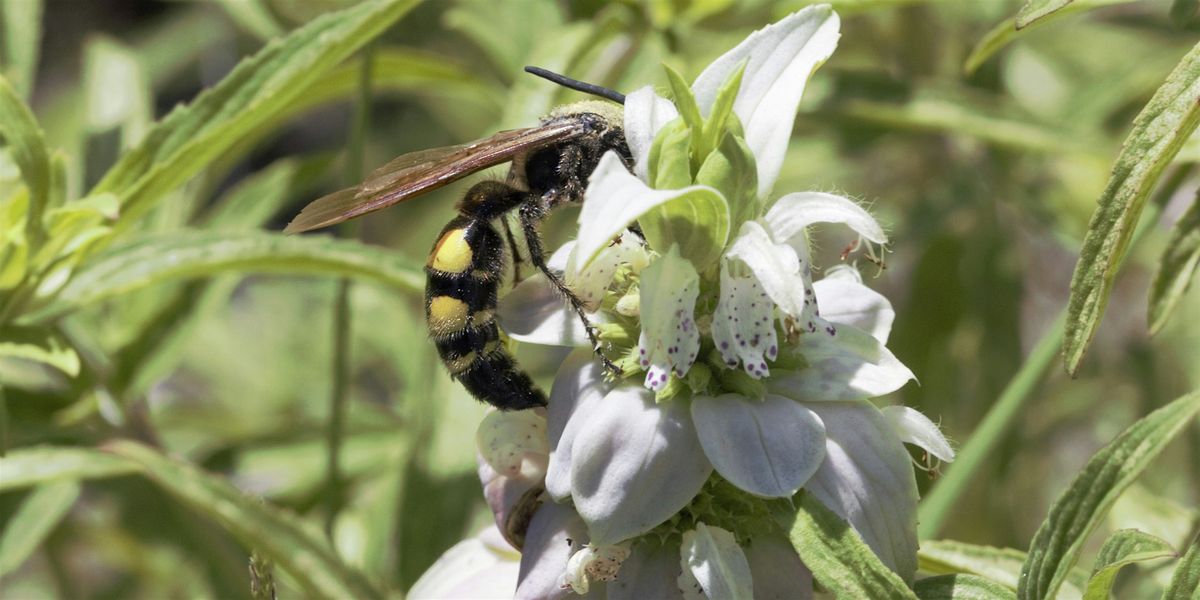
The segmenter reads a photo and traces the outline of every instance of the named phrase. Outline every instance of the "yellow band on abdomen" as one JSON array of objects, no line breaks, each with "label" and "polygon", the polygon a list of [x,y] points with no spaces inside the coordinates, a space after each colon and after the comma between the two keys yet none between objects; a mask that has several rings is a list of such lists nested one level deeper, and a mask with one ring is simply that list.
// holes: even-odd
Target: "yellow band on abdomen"
[{"label": "yellow band on abdomen", "polygon": [[459,228],[448,231],[443,235],[435,246],[430,256],[429,267],[448,273],[463,273],[471,266],[473,258],[473,251],[466,239],[466,229]]},{"label": "yellow band on abdomen", "polygon": [[430,299],[428,313],[428,326],[431,333],[436,336],[450,334],[461,330],[466,326],[469,313],[469,306],[461,300],[450,296],[437,296]]}]

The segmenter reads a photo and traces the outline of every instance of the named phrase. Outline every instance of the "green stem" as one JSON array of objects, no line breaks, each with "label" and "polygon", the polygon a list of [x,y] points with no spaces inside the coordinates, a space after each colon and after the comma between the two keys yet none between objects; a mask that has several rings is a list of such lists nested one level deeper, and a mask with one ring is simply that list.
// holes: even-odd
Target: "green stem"
[{"label": "green stem", "polygon": [[[342,494],[343,478],[340,467],[341,449],[344,435],[351,364],[350,356],[352,332],[351,303],[352,282],[347,278],[338,280],[333,308],[332,384],[328,430],[327,472],[326,476],[327,506],[325,528],[326,534],[332,539],[335,522],[343,502]],[[370,118],[371,76],[375,45],[370,45],[364,51],[361,61],[359,84],[359,95],[349,139],[346,166],[346,180],[352,185],[360,181],[364,176],[365,138]],[[342,225],[342,233],[347,237],[355,237],[357,233],[356,223]]]},{"label": "green stem", "polygon": [[[919,535],[921,539],[932,539],[939,535],[947,519],[975,476],[982,471],[982,467],[1008,433],[1055,358],[1062,343],[1066,318],[1065,307],[1051,327],[1041,337],[1030,354],[967,441],[960,449],[952,467],[922,500],[918,509]],[[1140,221],[1131,244],[1131,251],[1145,234],[1157,221],[1165,204],[1178,188],[1185,182],[1192,171],[1191,167],[1179,167],[1164,183],[1154,202]]]}]

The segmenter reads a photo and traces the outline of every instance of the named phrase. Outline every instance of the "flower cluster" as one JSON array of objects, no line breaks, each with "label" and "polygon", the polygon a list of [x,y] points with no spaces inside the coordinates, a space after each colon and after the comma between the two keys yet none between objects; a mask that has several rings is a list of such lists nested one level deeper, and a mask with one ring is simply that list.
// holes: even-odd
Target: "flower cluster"
[{"label": "flower cluster", "polygon": [[[494,413],[480,432],[522,427],[545,436],[480,435],[481,471],[488,499],[510,541],[523,548],[516,595],[525,598],[560,597],[569,593],[618,597],[808,597],[813,585],[801,559],[769,517],[769,505],[805,490],[850,523],[885,564],[910,581],[916,569],[916,485],[906,443],[916,444],[938,460],[952,461],[952,451],[932,421],[906,407],[877,408],[870,400],[903,387],[914,376],[885,346],[895,313],[886,299],[865,286],[854,267],[832,268],[815,282],[807,229],[815,223],[845,224],[873,260],[887,239],[880,225],[852,200],[816,191],[773,196],[800,97],[811,74],[833,53],[839,34],[838,16],[827,6],[809,7],[757,32],[706,68],[690,87],[668,70],[673,102],[645,87],[626,96],[625,132],[634,161],[631,170],[615,152],[604,156],[589,180],[577,239],[558,250],[549,262],[589,307],[609,356],[616,357],[623,376],[606,374],[587,346],[572,352],[558,372],[545,416]],[[502,324],[515,339],[567,347],[587,343],[582,327],[544,279],[532,278],[519,285],[501,306]]]}]

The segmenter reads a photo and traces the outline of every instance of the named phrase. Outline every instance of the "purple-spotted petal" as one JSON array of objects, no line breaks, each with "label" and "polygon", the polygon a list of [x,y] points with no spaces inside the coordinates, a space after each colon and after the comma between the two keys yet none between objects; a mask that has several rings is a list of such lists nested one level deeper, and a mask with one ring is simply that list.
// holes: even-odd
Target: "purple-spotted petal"
[{"label": "purple-spotted petal", "polygon": [[569,356],[560,367],[552,387],[547,412],[547,431],[550,451],[545,482],[547,492],[554,498],[561,501],[570,496],[572,460],[572,446],[579,431],[589,426],[590,419],[589,412],[612,387],[604,381],[602,367],[594,359],[594,354],[588,349],[578,349]]},{"label": "purple-spotted petal", "polygon": [[814,283],[814,287],[821,317],[833,323],[853,326],[870,334],[882,343],[886,343],[896,314],[887,298],[862,284],[861,277],[856,269],[846,266],[830,269],[824,278]]},{"label": "purple-spotted petal", "polygon": [[715,397],[697,396],[692,399],[692,416],[705,454],[719,473],[736,486],[755,495],[769,497],[791,497],[812,476],[824,458],[825,450],[824,426],[814,412],[791,399],[776,395],[768,395],[761,401],[749,399],[734,393]]},{"label": "purple-spotted petal", "polygon": [[616,580],[607,584],[608,600],[641,600],[645,599],[666,600],[682,600],[683,596],[677,584],[677,580],[680,574],[679,547],[675,545],[666,545],[653,541],[646,541],[634,545],[630,556],[623,564]]},{"label": "purple-spotted petal", "polygon": [[638,345],[639,365],[647,371],[644,386],[658,392],[665,387],[672,373],[680,377],[686,374],[696,359],[700,348],[700,334],[692,316],[699,291],[699,276],[690,262],[680,256],[675,246],[666,254],[661,256],[642,272],[640,283],[640,312],[642,327]]},{"label": "purple-spotted petal", "polygon": [[799,348],[808,365],[799,371],[776,371],[773,377],[767,380],[768,390],[801,401],[847,401],[880,396],[893,392],[915,377],[887,348],[869,334],[848,325],[838,325],[816,318],[814,330],[800,335]]},{"label": "purple-spotted petal", "polygon": [[514,599],[523,600],[559,600],[585,598],[604,598],[603,586],[595,586],[587,596],[578,596],[569,589],[562,589],[562,579],[570,556],[588,542],[586,525],[570,506],[547,502],[535,514],[530,525],[521,557],[519,579]]},{"label": "purple-spotted petal", "polygon": [[760,287],[755,277],[734,277],[729,274],[728,265],[722,264],[720,278],[721,283],[717,307],[713,315],[712,338],[727,367],[736,368],[740,362],[745,371],[756,379],[769,375],[768,361],[774,361],[778,354],[778,344],[774,320],[774,303]]},{"label": "purple-spotted petal", "polygon": [[810,600],[813,595],[813,584],[811,571],[802,563],[794,548],[784,537],[776,535],[766,535],[752,538],[749,544],[743,548],[753,576],[754,596],[757,600]]},{"label": "purple-spotted petal", "polygon": [[588,422],[575,436],[571,469],[572,497],[579,513],[588,524],[593,543],[604,545],[616,543],[645,533],[681,510],[699,491],[711,473],[712,467],[704,455],[686,405],[679,398],[659,405],[655,402],[653,393],[639,386],[626,385],[614,389],[589,411]]},{"label": "purple-spotted petal", "polygon": [[811,287],[811,266],[803,243],[797,246],[773,240],[771,235],[759,222],[749,221],[741,226],[738,236],[726,254],[727,258],[739,260],[750,269],[762,289],[781,311],[801,322],[806,322],[816,311],[815,295]]},{"label": "purple-spotted petal", "polygon": [[882,413],[869,402],[855,402],[814,402],[807,405],[822,418],[826,428],[826,460],[804,487],[826,506],[849,522],[884,563],[910,583],[917,567],[916,507],[918,498],[912,464],[908,453]]}]

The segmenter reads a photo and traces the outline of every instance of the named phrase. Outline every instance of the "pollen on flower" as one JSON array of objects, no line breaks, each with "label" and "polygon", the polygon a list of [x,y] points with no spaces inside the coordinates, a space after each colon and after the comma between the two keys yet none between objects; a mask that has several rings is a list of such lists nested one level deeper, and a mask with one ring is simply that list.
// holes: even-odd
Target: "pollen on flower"
[{"label": "pollen on flower", "polygon": [[615,580],[622,564],[628,557],[630,553],[629,544],[622,544],[602,546],[594,546],[589,544],[571,556],[567,564],[566,570],[561,578],[561,587],[571,589],[578,594],[586,594],[590,588],[591,581],[599,581],[606,582]]}]

